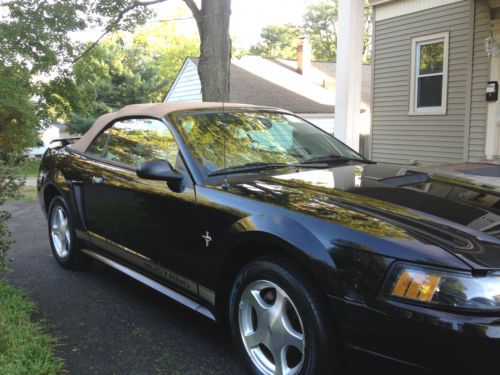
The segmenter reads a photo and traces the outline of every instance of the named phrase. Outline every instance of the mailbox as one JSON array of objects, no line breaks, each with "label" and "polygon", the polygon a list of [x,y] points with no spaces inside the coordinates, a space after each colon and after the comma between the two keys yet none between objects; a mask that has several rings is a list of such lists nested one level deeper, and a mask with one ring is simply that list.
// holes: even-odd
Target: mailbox
[{"label": "mailbox", "polygon": [[489,81],[486,87],[486,101],[490,101],[489,102],[498,100],[498,82],[496,81]]}]

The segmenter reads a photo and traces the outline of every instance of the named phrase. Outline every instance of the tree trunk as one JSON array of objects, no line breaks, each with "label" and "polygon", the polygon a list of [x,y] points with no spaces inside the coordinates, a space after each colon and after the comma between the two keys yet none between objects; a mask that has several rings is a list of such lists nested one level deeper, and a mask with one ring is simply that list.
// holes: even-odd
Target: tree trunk
[{"label": "tree trunk", "polygon": [[198,66],[198,71],[202,87],[202,93],[203,101],[228,102],[230,98],[229,91],[230,71],[231,49],[231,40],[229,34],[229,27],[231,8],[231,0],[202,0],[200,13],[197,21],[200,37],[200,58]]}]

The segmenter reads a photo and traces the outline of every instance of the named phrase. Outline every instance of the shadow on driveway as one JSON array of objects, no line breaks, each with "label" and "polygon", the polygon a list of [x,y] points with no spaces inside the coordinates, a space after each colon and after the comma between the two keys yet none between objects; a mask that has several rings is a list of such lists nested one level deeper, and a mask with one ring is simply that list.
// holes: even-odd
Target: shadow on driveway
[{"label": "shadow on driveway", "polygon": [[98,262],[94,262],[88,270],[77,272],[67,271],[58,266],[50,251],[46,219],[36,202],[6,202],[4,208],[13,214],[10,226],[15,243],[9,255],[11,272],[7,277],[10,282],[24,290],[39,306],[38,318],[45,320],[50,328],[60,339],[60,345],[57,350],[59,356],[65,359],[68,372],[75,374],[246,374],[240,359],[232,347],[229,334],[207,319],[170,300],[158,293]]}]

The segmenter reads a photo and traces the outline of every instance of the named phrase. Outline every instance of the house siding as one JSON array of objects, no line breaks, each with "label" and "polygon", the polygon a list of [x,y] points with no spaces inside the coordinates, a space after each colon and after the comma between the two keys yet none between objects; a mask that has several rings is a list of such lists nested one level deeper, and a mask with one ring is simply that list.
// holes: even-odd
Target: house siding
[{"label": "house siding", "polygon": [[482,0],[475,1],[474,28],[472,71],[470,113],[470,125],[468,137],[468,160],[474,162],[485,160],[485,142],[487,122],[487,103],[485,100],[485,86],[489,79],[490,71],[490,61],[484,49],[484,41],[490,33],[490,19],[488,5],[486,1]]},{"label": "house siding", "polygon": [[[469,1],[467,0],[375,22],[374,29],[374,92],[372,110],[372,158],[377,161],[407,163],[411,160],[417,160],[427,164],[461,162],[464,157],[464,138],[467,96],[466,83],[467,66],[470,62],[469,26],[471,18]],[[446,115],[409,115],[412,38],[449,31],[448,99]],[[474,144],[475,156],[481,153],[480,136],[480,127],[485,125],[486,111],[481,112],[481,104],[477,95],[471,96],[479,103],[470,109],[471,118],[470,131],[477,139]],[[479,69],[473,73],[473,85],[474,93],[484,92],[483,70]]]},{"label": "house siding", "polygon": [[202,102],[201,84],[198,73],[197,66],[188,58],[185,62],[167,95],[164,102]]}]

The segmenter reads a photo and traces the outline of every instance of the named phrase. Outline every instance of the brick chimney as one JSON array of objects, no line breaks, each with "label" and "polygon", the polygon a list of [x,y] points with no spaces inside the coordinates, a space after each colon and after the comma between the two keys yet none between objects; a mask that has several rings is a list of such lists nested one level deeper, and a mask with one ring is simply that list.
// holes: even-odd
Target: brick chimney
[{"label": "brick chimney", "polygon": [[297,71],[299,74],[306,75],[310,72],[311,65],[312,51],[310,40],[308,37],[302,37],[299,45],[297,48]]}]

